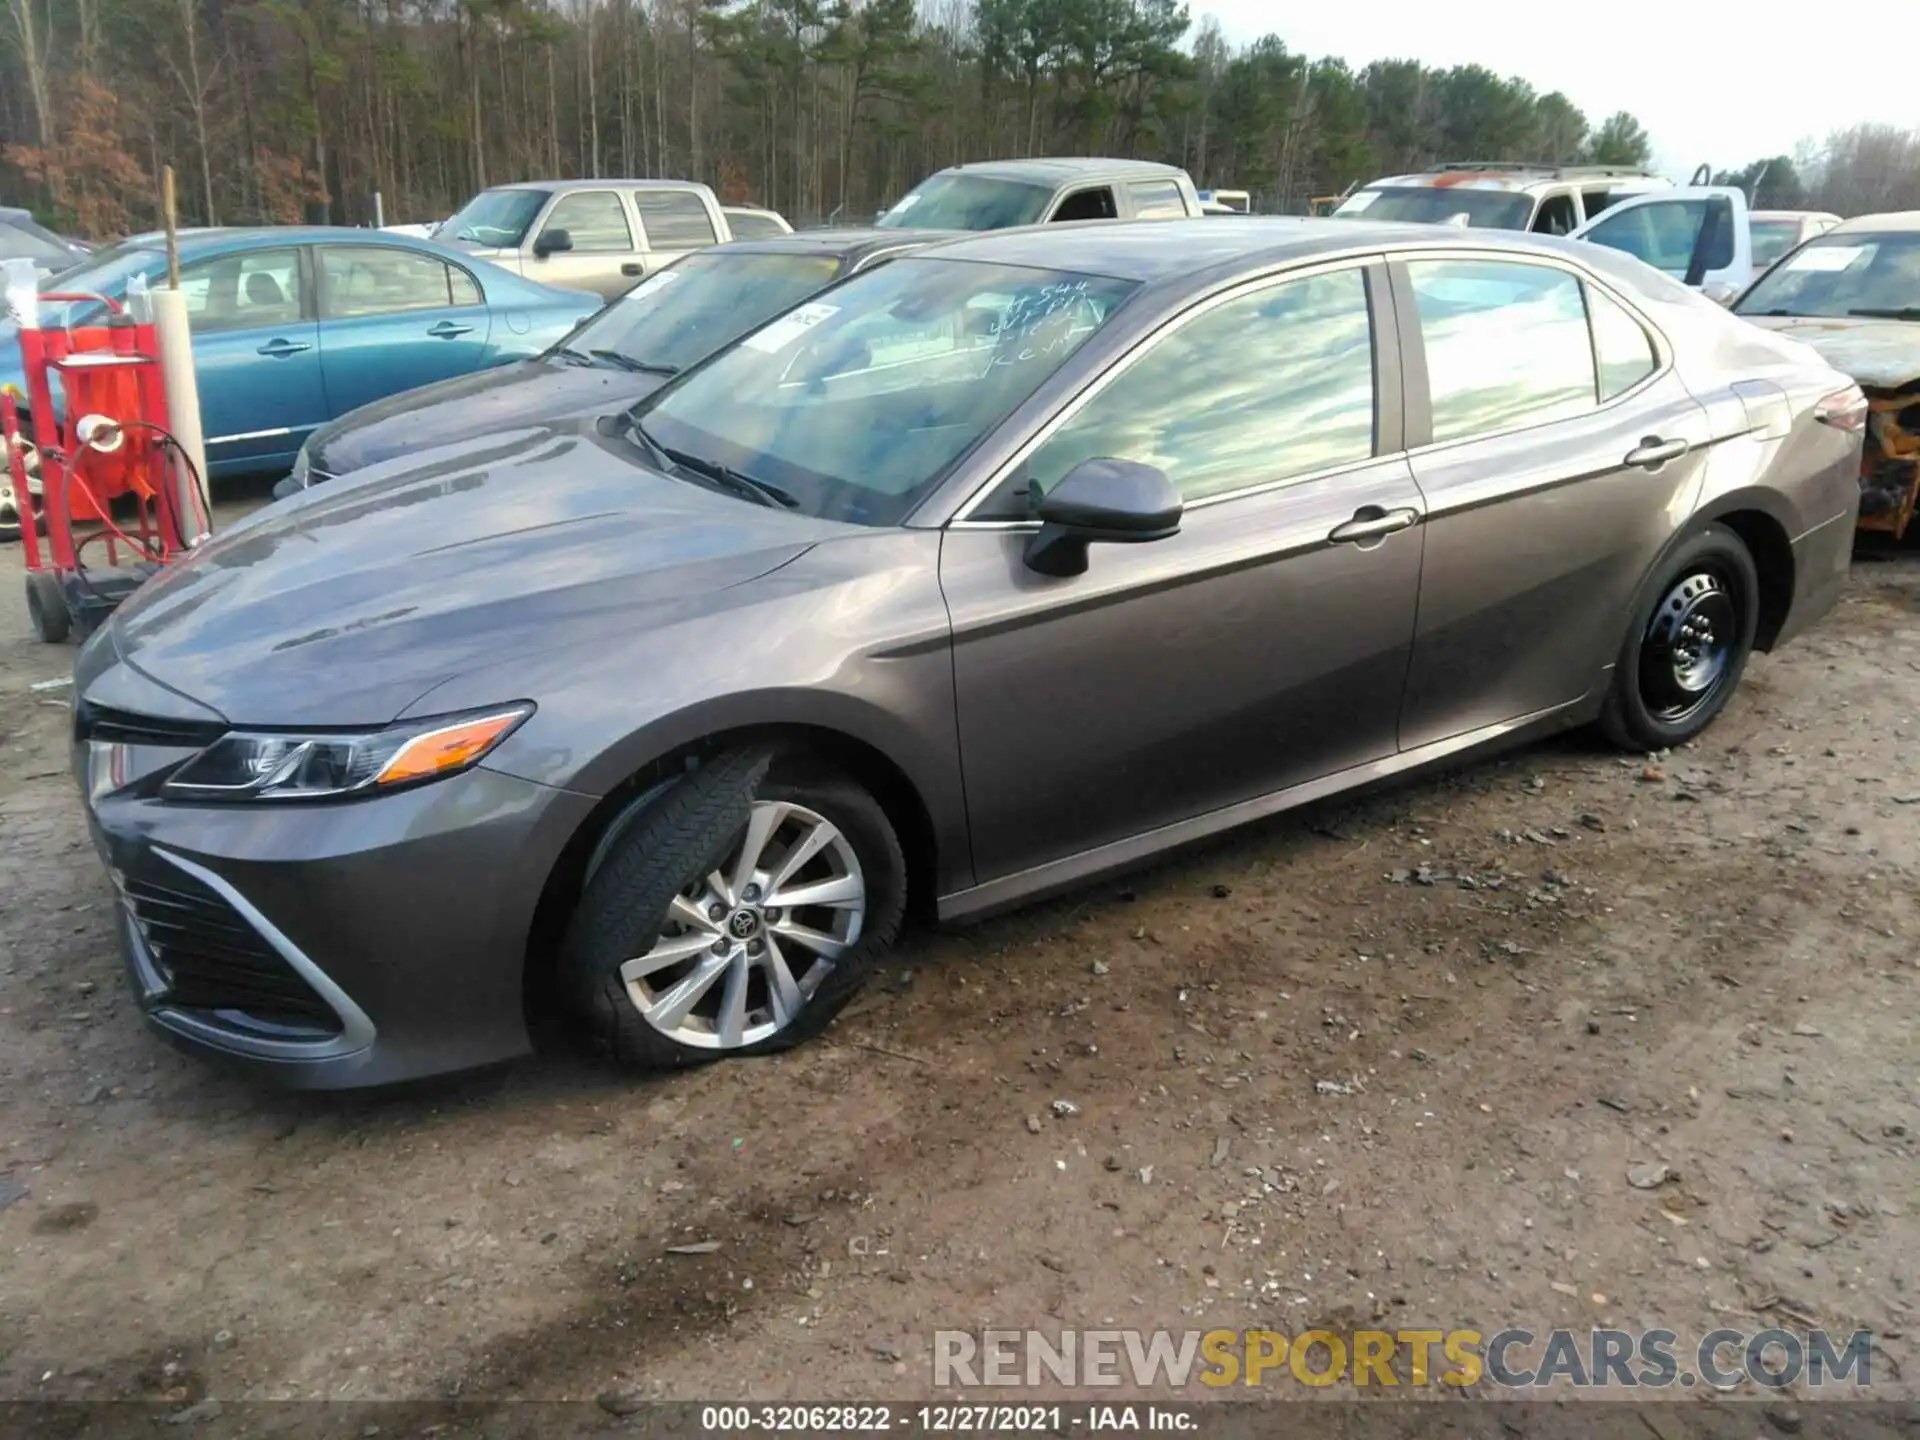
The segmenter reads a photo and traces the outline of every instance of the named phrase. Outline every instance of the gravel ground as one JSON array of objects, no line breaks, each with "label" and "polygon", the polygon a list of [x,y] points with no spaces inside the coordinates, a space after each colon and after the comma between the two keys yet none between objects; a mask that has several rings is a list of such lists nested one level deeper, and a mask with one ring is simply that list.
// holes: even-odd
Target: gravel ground
[{"label": "gravel ground", "polygon": [[110,938],[111,901],[65,768],[66,695],[31,687],[65,675],[72,653],[28,640],[13,549],[0,565],[0,1399],[494,1398],[902,1399],[930,1394],[932,1332],[949,1327],[1463,1327],[1872,1328],[1877,1392],[1915,1395],[1920,1229],[1915,839],[1920,837],[1920,562],[1894,551],[1863,552],[1838,612],[1791,649],[1755,661],[1735,705],[1695,748],[1623,759],[1579,737],[1284,817],[1145,873],[958,933],[918,936],[822,1042],[788,1056],[639,1081],[556,1050],[508,1070],[390,1097],[288,1097],[171,1050],[140,1026]]}]

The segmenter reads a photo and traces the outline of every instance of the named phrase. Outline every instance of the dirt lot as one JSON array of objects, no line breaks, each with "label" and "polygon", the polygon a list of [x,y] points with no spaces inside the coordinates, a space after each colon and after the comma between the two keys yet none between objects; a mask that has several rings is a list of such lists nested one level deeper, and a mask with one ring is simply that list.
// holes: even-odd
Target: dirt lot
[{"label": "dirt lot", "polygon": [[[1148,874],[956,934],[919,937],[823,1043],[793,1055],[641,1084],[562,1053],[398,1098],[287,1098],[172,1051],[138,1025],[110,938],[110,900],[65,769],[66,695],[30,686],[65,674],[72,655],[26,639],[14,549],[0,575],[0,1398],[526,1397],[903,1398],[928,1394],[935,1328],[1415,1326],[1873,1328],[1879,1393],[1919,1394],[1920,956],[1920,559],[1869,552],[1837,614],[1785,654],[1757,659],[1733,708],[1695,749],[1627,760],[1574,740],[1271,822]],[[1635,1189],[1628,1170],[1665,1163],[1665,1182]]]}]

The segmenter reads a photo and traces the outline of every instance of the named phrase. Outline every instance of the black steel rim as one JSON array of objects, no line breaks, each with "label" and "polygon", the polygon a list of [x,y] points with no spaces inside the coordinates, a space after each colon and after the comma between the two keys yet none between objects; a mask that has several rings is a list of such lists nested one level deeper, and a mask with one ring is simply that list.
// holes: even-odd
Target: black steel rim
[{"label": "black steel rim", "polygon": [[1680,725],[1694,718],[1720,698],[1733,669],[1740,628],[1740,597],[1732,581],[1715,569],[1705,567],[1687,572],[1672,583],[1651,616],[1641,649],[1638,665],[1641,697],[1650,715],[1661,724]]}]

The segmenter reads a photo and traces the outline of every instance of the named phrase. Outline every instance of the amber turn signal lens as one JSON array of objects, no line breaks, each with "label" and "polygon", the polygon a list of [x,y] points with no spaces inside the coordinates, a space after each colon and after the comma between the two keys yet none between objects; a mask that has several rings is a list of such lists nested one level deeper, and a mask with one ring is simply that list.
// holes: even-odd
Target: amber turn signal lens
[{"label": "amber turn signal lens", "polygon": [[525,717],[526,710],[516,710],[465,720],[415,736],[402,745],[376,776],[375,786],[400,784],[420,780],[465,767],[479,759]]}]

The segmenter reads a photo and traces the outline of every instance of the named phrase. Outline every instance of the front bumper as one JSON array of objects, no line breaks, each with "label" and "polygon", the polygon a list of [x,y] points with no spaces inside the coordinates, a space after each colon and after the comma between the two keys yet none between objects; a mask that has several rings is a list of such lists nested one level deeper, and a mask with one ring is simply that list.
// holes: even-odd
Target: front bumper
[{"label": "front bumper", "polygon": [[495,1063],[528,1052],[522,984],[529,926],[552,863],[593,805],[592,799],[479,768],[418,789],[339,804],[186,805],[158,800],[131,787],[88,804],[92,836],[121,896],[119,931],[128,970],[147,1020],[172,1041],[245,1065],[290,1087],[325,1089],[376,1086]]}]

